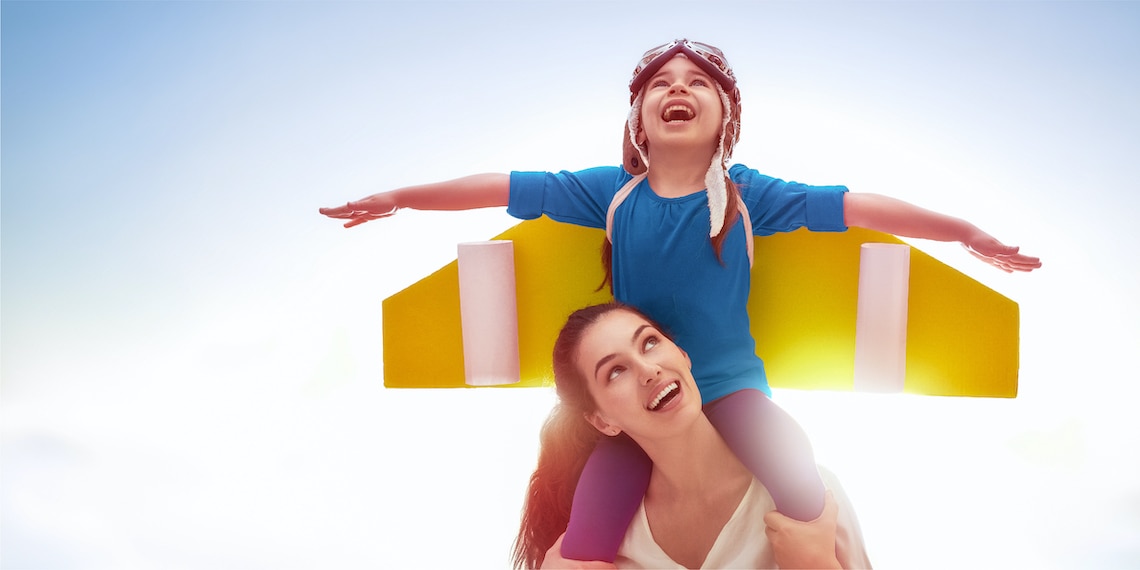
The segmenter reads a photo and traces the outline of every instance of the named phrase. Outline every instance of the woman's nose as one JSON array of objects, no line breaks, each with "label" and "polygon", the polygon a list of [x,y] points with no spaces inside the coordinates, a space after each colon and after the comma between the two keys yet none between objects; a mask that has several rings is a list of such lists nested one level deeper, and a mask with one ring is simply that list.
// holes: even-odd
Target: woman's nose
[{"label": "woman's nose", "polygon": [[662,372],[661,367],[655,363],[647,362],[641,366],[640,376],[643,384],[647,385],[657,380]]}]

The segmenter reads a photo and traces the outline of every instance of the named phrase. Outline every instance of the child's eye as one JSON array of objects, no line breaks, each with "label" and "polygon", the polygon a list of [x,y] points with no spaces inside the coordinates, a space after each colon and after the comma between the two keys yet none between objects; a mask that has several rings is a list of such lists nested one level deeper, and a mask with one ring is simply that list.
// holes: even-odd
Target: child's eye
[{"label": "child's eye", "polygon": [[690,86],[698,86],[707,87],[709,86],[708,82],[703,79],[695,79],[691,82]]},{"label": "child's eye", "polygon": [[651,86],[655,88],[658,87],[666,87],[670,84],[663,79],[659,79],[654,81],[651,85]]}]

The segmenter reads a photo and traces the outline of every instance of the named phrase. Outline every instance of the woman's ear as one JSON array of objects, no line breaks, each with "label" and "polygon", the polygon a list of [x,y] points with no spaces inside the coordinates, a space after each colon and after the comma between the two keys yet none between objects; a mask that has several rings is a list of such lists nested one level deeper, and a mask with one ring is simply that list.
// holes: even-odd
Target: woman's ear
[{"label": "woman's ear", "polygon": [[584,414],[587,421],[603,434],[612,437],[621,433],[621,429],[618,427],[607,422],[598,411],[588,413]]}]

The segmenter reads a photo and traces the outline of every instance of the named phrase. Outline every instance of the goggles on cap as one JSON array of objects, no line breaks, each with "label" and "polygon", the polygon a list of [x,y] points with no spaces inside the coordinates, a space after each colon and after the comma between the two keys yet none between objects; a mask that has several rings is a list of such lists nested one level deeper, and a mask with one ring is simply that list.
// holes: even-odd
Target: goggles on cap
[{"label": "goggles on cap", "polygon": [[736,79],[722,51],[714,46],[685,39],[679,39],[646,51],[635,69],[630,83],[631,103],[637,96],[646,82],[667,62],[677,55],[683,53],[696,65],[718,82],[734,101],[739,101],[739,92],[736,88]]}]

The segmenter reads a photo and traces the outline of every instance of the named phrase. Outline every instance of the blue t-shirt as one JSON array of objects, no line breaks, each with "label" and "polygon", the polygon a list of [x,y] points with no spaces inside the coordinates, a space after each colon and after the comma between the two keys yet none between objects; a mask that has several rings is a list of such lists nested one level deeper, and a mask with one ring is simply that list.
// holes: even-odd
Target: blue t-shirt
[{"label": "blue t-shirt", "polygon": [[[615,211],[613,223],[613,283],[615,299],[637,307],[665,327],[693,361],[693,372],[705,404],[745,387],[770,392],[762,361],[756,354],[747,309],[751,275],[741,217],[729,230],[722,248],[723,264],[717,259],[709,237],[710,228],[709,211],[705,190],[679,198],[663,198],[654,193],[647,179],[641,182]],[[577,172],[511,172],[508,212],[519,219],[532,219],[544,214],[557,221],[604,229],[607,211],[614,195],[632,177],[620,167],[599,167]],[[814,231],[844,231],[843,186],[812,186],[775,179],[741,165],[733,165],[728,173],[740,189],[751,218],[753,234],[762,236],[806,227]]]}]

